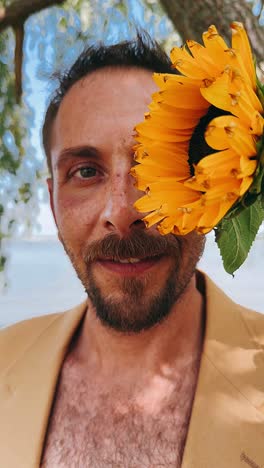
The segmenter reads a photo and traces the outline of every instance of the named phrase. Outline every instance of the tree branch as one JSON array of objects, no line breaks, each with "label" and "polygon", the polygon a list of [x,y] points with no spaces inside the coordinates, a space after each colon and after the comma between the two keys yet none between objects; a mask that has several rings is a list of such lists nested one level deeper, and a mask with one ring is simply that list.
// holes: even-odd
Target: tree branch
[{"label": "tree branch", "polygon": [[247,30],[250,39],[253,52],[258,62],[263,61],[264,57],[263,47],[264,39],[264,28],[259,25],[257,17],[252,14],[252,6],[245,0],[160,0],[160,3],[183,40],[189,39],[193,39],[200,42],[202,34],[211,24],[215,24],[220,34],[230,41],[230,37],[228,34],[230,30],[230,24],[234,21],[239,21],[243,23]]},{"label": "tree branch", "polygon": [[16,97],[16,101],[19,102],[22,94],[22,74],[23,52],[24,30],[24,24],[22,23],[14,27],[15,37],[16,42],[15,51],[15,85]]},{"label": "tree branch", "polygon": [[0,9],[0,32],[6,28],[11,26],[14,27],[19,23],[23,23],[29,16],[41,10],[52,6],[58,4],[62,4],[65,0],[16,0],[6,7]]},{"label": "tree branch", "polygon": [[22,72],[23,52],[24,30],[24,23],[27,18],[33,14],[38,12],[43,9],[50,7],[57,4],[62,4],[65,0],[16,0],[11,4],[4,8],[0,8],[0,32],[9,27],[13,27],[15,35],[15,39],[16,43],[15,48],[15,81],[16,99],[19,103],[22,93]]}]

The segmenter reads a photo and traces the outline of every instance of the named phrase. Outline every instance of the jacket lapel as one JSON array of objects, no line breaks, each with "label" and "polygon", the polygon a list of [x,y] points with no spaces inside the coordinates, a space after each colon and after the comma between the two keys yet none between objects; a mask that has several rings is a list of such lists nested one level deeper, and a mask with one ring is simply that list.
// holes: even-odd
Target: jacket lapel
[{"label": "jacket lapel", "polygon": [[184,455],[182,464],[182,468],[244,468],[248,467],[259,468],[264,467],[264,366],[263,355],[264,333],[264,319],[254,312],[249,312],[235,304],[216,287],[210,280],[206,277],[206,301],[207,317],[205,341],[198,382]]},{"label": "jacket lapel", "polygon": [[[12,346],[20,350],[10,366],[9,358],[9,367],[3,370],[0,381],[0,466],[8,468],[35,468],[39,466],[49,417],[61,365],[72,337],[86,311],[86,304],[82,304],[66,314],[57,314],[30,320],[23,329],[24,336],[18,333],[17,342],[10,343],[10,350],[12,354]],[[16,327],[15,325],[13,339],[16,339]]]}]

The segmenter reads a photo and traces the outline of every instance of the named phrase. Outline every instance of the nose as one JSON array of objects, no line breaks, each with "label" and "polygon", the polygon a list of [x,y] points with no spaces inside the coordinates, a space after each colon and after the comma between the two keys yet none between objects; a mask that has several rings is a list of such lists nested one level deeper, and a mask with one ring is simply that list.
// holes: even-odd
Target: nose
[{"label": "nose", "polygon": [[140,192],[135,188],[134,184],[135,182],[133,177],[127,172],[124,174],[118,171],[112,178],[106,193],[105,203],[101,218],[105,229],[106,229],[110,232],[115,232],[121,237],[127,236],[135,229],[144,229],[145,225],[142,219],[145,215],[137,212],[133,205],[140,196]]}]

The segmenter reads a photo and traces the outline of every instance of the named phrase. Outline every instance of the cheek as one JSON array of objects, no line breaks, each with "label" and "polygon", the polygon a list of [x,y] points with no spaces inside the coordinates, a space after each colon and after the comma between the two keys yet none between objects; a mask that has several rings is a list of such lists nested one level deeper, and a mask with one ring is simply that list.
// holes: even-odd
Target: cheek
[{"label": "cheek", "polygon": [[83,235],[88,236],[96,225],[96,222],[100,211],[97,203],[91,202],[87,200],[87,197],[77,198],[62,196],[58,196],[55,202],[54,207],[58,229],[63,237],[66,239],[78,239],[81,241]]},{"label": "cheek", "polygon": [[183,262],[186,266],[187,265],[193,262],[191,261],[198,262],[201,255],[204,249],[205,237],[194,232],[193,232],[185,236],[182,236],[181,241],[181,249]]}]

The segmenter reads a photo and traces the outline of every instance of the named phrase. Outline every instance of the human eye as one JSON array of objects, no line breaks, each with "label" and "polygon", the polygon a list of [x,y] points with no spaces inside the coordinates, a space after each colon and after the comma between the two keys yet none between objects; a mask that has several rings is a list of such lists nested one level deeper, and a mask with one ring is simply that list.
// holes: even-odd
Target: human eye
[{"label": "human eye", "polygon": [[97,167],[94,166],[89,164],[87,164],[72,169],[69,173],[68,177],[71,179],[78,181],[85,181],[89,180],[91,181],[95,180],[100,176],[100,172]]},{"label": "human eye", "polygon": [[94,177],[98,175],[98,171],[95,167],[89,166],[83,166],[85,167],[81,167],[75,171],[73,175],[78,178],[85,179],[93,178]]}]

